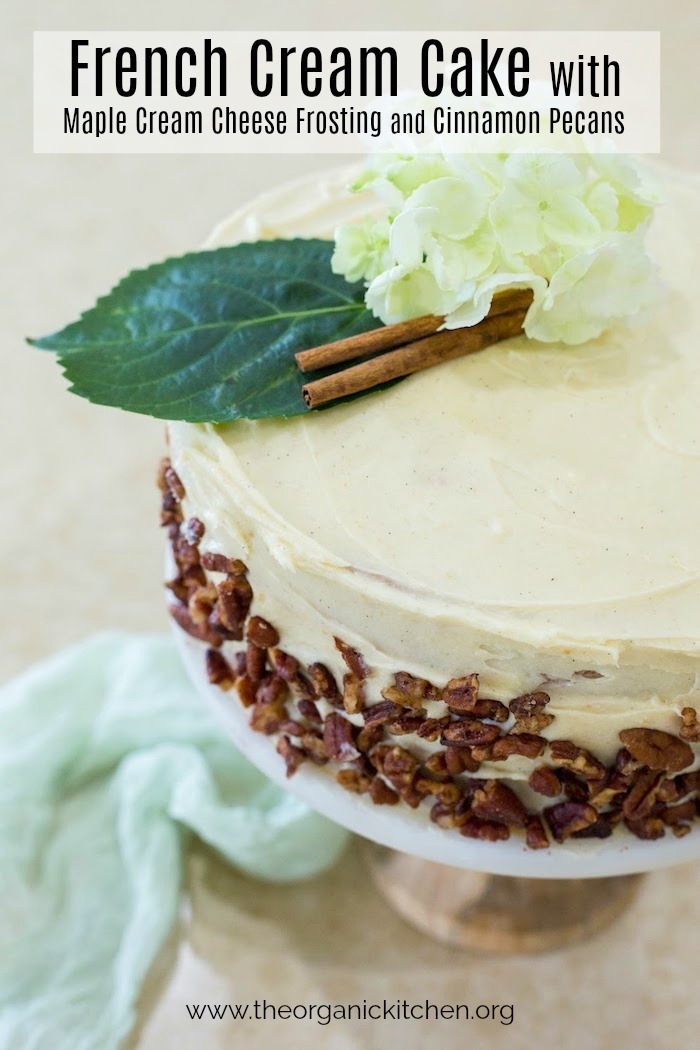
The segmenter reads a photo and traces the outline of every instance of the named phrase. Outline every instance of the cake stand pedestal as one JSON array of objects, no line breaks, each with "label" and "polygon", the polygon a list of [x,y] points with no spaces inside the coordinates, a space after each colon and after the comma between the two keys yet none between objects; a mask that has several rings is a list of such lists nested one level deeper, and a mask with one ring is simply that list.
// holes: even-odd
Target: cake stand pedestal
[{"label": "cake stand pedestal", "polygon": [[635,897],[643,876],[639,875],[584,879],[534,879],[493,875],[440,864],[394,850],[367,840],[362,840],[362,853],[376,888],[393,909],[413,926],[440,942],[459,948],[501,954],[546,952],[569,946],[593,936],[607,927],[624,912]]}]

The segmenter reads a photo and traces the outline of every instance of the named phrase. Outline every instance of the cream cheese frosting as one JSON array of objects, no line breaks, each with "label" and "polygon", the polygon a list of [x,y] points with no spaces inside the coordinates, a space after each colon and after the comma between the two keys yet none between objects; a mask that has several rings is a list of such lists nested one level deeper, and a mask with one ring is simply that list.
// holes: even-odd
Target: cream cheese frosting
[{"label": "cream cheese frosting", "polygon": [[[570,737],[609,760],[619,746],[619,729],[650,725],[676,732],[679,708],[700,700],[700,303],[695,287],[700,236],[700,179],[667,174],[667,204],[656,212],[648,243],[667,289],[663,302],[642,327],[615,330],[580,347],[537,344],[523,337],[412,376],[393,388],[340,407],[287,420],[237,422],[227,426],[170,424],[171,457],[188,493],[188,509],[202,519],[213,547],[247,558],[259,613],[277,625],[289,650],[342,671],[332,641],[336,633],[361,650],[374,670],[379,689],[396,669],[410,671],[442,684],[455,675],[478,671],[483,694],[504,700],[536,687],[547,688],[556,720],[548,736]],[[348,171],[301,181],[260,198],[219,226],[208,247],[265,237],[332,236],[335,225],[362,218],[376,203],[346,190]]]}]

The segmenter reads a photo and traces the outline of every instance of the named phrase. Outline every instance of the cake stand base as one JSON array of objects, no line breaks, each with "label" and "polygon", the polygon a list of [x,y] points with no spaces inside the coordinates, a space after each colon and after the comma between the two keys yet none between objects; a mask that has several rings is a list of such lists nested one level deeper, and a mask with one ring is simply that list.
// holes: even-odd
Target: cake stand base
[{"label": "cake stand base", "polygon": [[439,941],[459,948],[504,954],[545,952],[569,946],[586,939],[608,927],[632,902],[643,877],[638,875],[582,879],[534,879],[499,876],[451,867],[428,861],[364,840],[362,851],[375,885],[394,910],[415,927]]}]

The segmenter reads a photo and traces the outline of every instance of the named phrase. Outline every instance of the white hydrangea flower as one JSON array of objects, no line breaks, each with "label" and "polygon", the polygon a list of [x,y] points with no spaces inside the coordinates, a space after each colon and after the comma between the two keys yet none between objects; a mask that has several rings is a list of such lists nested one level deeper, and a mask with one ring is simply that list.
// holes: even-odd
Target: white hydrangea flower
[{"label": "white hydrangea flower", "polygon": [[531,287],[535,298],[525,320],[526,335],[540,340],[576,343],[595,337],[611,324],[636,315],[653,300],[657,283],[654,268],[644,249],[643,239],[652,211],[662,198],[656,182],[630,159],[609,155],[548,153],[392,155],[376,156],[351,188],[372,191],[385,206],[385,218],[337,229],[333,271],[367,283],[366,304],[385,324],[428,313],[444,316],[446,328],[476,325],[489,311],[494,293],[505,288]]}]

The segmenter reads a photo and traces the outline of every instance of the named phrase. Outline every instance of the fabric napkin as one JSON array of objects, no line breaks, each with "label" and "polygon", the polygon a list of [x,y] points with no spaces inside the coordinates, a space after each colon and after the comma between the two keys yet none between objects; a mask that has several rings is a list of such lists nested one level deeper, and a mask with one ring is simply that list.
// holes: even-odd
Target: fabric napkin
[{"label": "fabric napkin", "polygon": [[329,866],[343,848],[348,834],[266,780],[227,740],[186,678],[172,638],[111,633],[95,636],[33,668],[0,690],[0,1050],[113,1050],[132,1028],[136,1000],[145,975],[178,914],[184,849],[193,832],[241,869],[256,877],[279,881],[301,879]]}]

